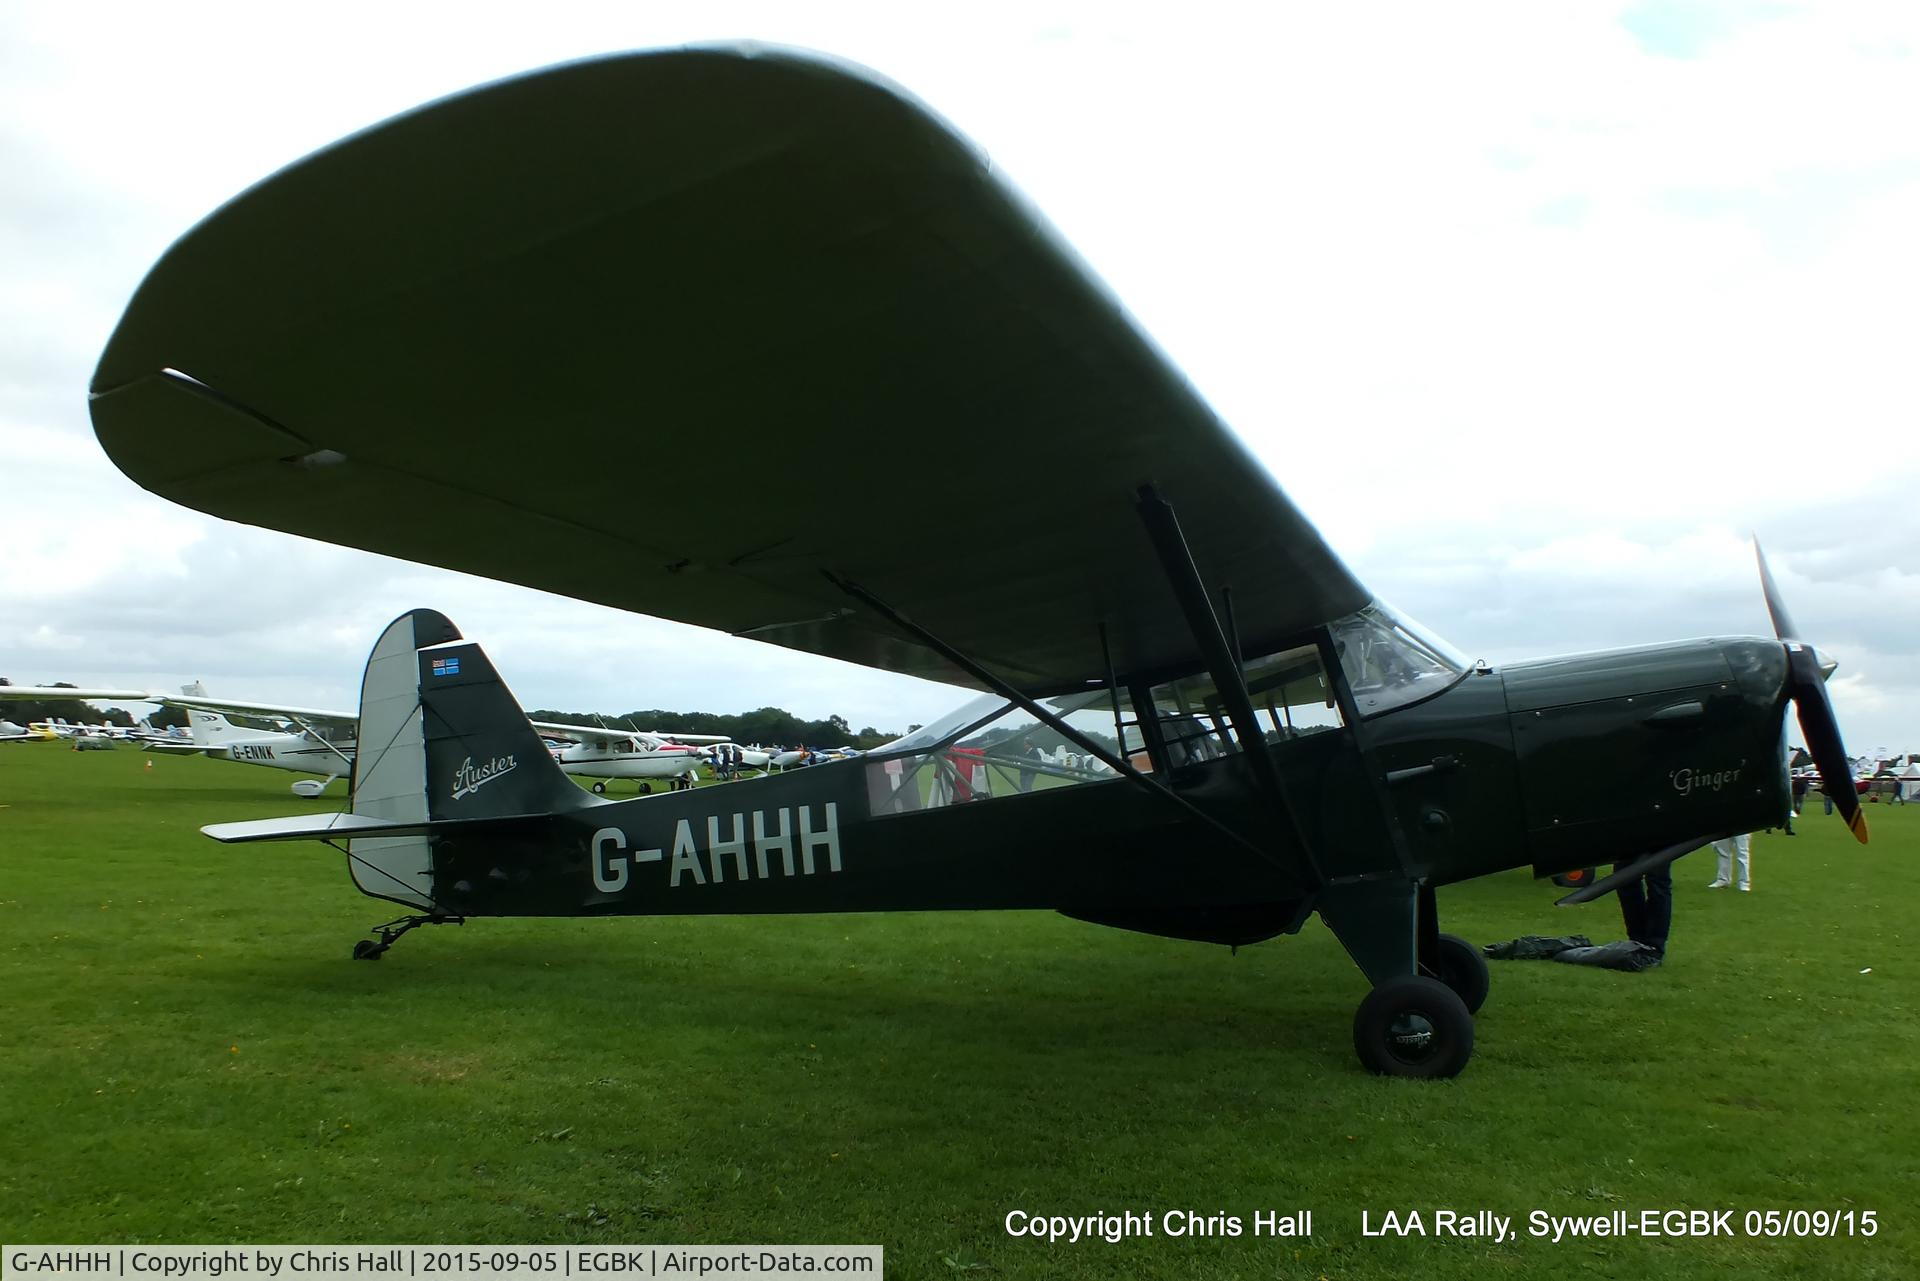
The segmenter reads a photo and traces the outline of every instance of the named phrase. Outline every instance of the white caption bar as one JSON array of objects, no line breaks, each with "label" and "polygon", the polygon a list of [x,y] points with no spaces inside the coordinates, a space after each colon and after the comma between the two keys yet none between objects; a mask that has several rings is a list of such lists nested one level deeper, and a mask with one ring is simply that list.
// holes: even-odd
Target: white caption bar
[{"label": "white caption bar", "polygon": [[880,1245],[780,1245],[460,1246],[456,1245],[368,1246],[144,1246],[0,1245],[0,1281],[25,1281],[29,1278],[125,1278],[134,1281],[212,1281],[217,1278],[244,1278],[248,1281],[399,1281],[402,1277],[435,1281],[482,1281],[583,1278],[599,1281],[641,1277],[686,1278],[807,1275],[882,1278],[884,1250]]}]

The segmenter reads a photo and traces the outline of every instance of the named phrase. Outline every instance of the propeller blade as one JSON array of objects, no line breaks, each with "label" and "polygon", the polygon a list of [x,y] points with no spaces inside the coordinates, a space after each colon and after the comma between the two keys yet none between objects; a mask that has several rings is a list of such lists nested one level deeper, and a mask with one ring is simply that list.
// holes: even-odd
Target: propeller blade
[{"label": "propeller blade", "polygon": [[1762,582],[1765,600],[1777,637],[1784,641],[1798,641],[1800,636],[1789,616],[1760,544],[1756,535],[1753,542]]},{"label": "propeller blade", "polygon": [[1804,642],[1791,620],[1756,535],[1754,543],[1766,604],[1778,638],[1785,643],[1789,661],[1788,691],[1794,703],[1802,731],[1821,778],[1823,789],[1860,843],[1868,843],[1867,824],[1859,803],[1851,769],[1824,681],[1834,667],[1824,663],[1812,647]]},{"label": "propeller blade", "polygon": [[1809,753],[1813,756],[1822,781],[1822,788],[1859,842],[1868,843],[1867,823],[1859,801],[1849,758],[1845,750],[1817,659],[1810,648],[1790,646],[1788,684]]}]

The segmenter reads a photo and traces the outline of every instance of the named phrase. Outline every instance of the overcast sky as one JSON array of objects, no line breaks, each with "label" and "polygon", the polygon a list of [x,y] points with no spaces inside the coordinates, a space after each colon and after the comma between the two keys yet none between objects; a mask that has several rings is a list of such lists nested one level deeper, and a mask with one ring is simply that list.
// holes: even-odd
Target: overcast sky
[{"label": "overcast sky", "polygon": [[1841,665],[1831,687],[1850,748],[1920,748],[1920,248],[1920,6],[1688,3],[1233,7],[1038,3],[930,7],[832,4],[87,5],[13,0],[0,11],[0,676],[167,688],[197,678],[229,697],[352,708],[366,651],[385,621],[416,604],[437,607],[486,647],[525,704],[575,710],[666,706],[729,712],[765,705],[899,730],[960,701],[942,687],[210,519],[144,493],[117,472],[94,443],[84,400],[91,367],[134,287],[171,241],[240,188],[333,139],[434,97],[524,69],[601,52],[744,36],[833,52],[889,75],[951,120],[1041,207],[1277,476],[1365,583],[1468,653],[1496,660],[1701,635],[1769,633],[1747,537],[1759,533],[1798,624]]}]

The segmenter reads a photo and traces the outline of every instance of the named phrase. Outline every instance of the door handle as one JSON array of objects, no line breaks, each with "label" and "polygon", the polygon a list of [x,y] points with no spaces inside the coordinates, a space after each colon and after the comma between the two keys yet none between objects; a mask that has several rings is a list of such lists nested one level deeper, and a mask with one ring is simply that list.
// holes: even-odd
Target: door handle
[{"label": "door handle", "polygon": [[1458,757],[1451,755],[1444,755],[1435,758],[1427,764],[1388,771],[1385,775],[1385,781],[1390,785],[1397,785],[1414,779],[1452,771],[1459,767]]}]

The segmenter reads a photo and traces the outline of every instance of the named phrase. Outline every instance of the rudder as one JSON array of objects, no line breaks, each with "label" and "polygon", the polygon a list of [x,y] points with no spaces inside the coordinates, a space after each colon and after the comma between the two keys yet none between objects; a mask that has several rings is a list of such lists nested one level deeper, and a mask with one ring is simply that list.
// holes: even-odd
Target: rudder
[{"label": "rudder", "polygon": [[[520,817],[582,807],[596,802],[566,778],[477,643],[465,641],[444,614],[419,608],[397,618],[381,635],[369,657],[362,688],[353,813],[391,822]],[[353,880],[364,893],[431,909],[432,862],[429,836],[355,838],[351,843]]]}]

